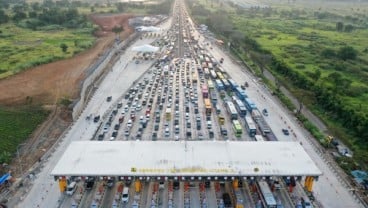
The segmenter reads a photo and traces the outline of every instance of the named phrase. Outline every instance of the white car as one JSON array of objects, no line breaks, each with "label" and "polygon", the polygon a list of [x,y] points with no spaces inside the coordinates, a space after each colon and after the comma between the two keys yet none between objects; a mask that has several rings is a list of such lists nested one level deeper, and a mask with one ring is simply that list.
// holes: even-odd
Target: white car
[{"label": "white car", "polygon": [[128,128],[132,127],[132,120],[128,120],[127,127],[130,127]]}]

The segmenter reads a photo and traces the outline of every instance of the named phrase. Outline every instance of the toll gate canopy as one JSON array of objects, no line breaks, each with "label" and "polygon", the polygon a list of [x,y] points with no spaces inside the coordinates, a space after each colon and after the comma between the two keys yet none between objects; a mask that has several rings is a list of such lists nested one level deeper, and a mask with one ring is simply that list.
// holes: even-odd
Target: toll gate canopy
[{"label": "toll gate canopy", "polygon": [[110,142],[102,141],[79,141],[71,143],[50,174],[54,176],[134,176],[195,176],[199,177],[206,176],[286,176],[318,176],[322,174],[315,164],[299,143],[295,142],[255,142],[201,141],[154,141],[114,141]]}]

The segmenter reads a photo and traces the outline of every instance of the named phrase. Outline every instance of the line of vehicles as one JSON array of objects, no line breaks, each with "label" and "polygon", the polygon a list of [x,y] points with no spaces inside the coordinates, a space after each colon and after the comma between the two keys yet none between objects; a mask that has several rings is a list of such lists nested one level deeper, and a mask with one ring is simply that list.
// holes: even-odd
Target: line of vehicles
[{"label": "line of vehicles", "polygon": [[[227,139],[269,141],[277,140],[267,124],[263,116],[268,116],[267,109],[258,110],[255,104],[247,96],[245,92],[248,82],[240,86],[231,78],[221,66],[225,59],[218,61],[201,47],[187,39],[184,43],[188,45],[184,49],[186,54],[190,54],[192,58],[182,59],[172,59],[169,52],[165,53],[165,58],[159,58],[154,67],[143,76],[142,80],[132,86],[129,91],[125,93],[124,99],[117,103],[107,120],[103,122],[95,139],[112,141],[119,140],[173,140],[196,139],[200,140],[207,139]],[[210,204],[211,200],[219,207],[244,207],[244,204],[249,204],[253,207],[262,207],[279,208],[283,207],[280,199],[275,198],[274,192],[286,192],[287,182],[279,181],[274,179],[264,180],[240,180],[235,184],[230,179],[221,181],[216,179],[216,181],[205,180],[201,181],[189,181],[169,180],[142,182],[147,185],[142,192],[146,192],[147,202],[141,201],[141,206],[149,203],[158,202],[157,198],[153,197],[153,193],[148,193],[149,184],[153,183],[160,190],[169,189],[168,193],[183,193],[192,189],[198,188],[202,206]],[[131,180],[124,180],[112,177],[104,177],[102,180],[94,177],[87,177],[84,181],[84,186],[87,191],[97,187],[96,182],[102,182],[109,188],[116,188],[117,195],[112,203],[113,207],[117,207],[122,203],[126,205],[137,203],[132,188]],[[186,200],[191,200],[192,195],[185,195],[185,200],[181,201],[173,196],[169,197],[167,202],[170,206],[179,203],[188,204]],[[79,182],[75,181],[68,184],[66,193],[71,196],[75,193]],[[310,203],[307,199],[302,198],[293,204],[307,208]],[[176,40],[178,33],[169,30],[168,39]],[[100,122],[100,116],[94,116],[94,122]],[[105,102],[109,102],[113,99],[109,95]],[[250,199],[247,195],[254,195],[254,199]],[[191,35],[183,35],[184,40]],[[209,194],[214,192],[215,198]],[[116,183],[121,183],[117,187]],[[247,134],[243,132],[244,128]]]}]

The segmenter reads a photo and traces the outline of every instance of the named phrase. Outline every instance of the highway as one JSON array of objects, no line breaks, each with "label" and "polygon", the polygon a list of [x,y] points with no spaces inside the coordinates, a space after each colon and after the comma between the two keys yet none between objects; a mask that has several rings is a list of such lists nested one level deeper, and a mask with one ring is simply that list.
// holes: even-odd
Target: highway
[{"label": "highway", "polygon": [[[79,181],[77,191],[70,197],[60,193],[58,184],[50,174],[58,160],[72,141],[85,140],[102,140],[108,142],[134,140],[175,140],[181,142],[188,140],[219,140],[254,141],[244,126],[244,118],[239,115],[238,120],[242,125],[240,136],[234,131],[231,116],[225,106],[225,102],[232,100],[233,93],[229,90],[220,98],[221,90],[214,87],[210,90],[216,93],[217,102],[211,97],[211,104],[219,106],[220,114],[213,107],[206,109],[205,102],[206,96],[202,93],[203,86],[209,87],[209,80],[215,81],[215,78],[207,77],[199,69],[201,65],[199,56],[213,58],[225,72],[226,76],[240,85],[247,81],[250,85],[245,91],[248,97],[252,99],[259,109],[268,109],[269,115],[263,117],[279,141],[301,141],[304,148],[324,174],[314,185],[314,194],[317,201],[325,207],[361,207],[344,187],[306,136],[306,132],[297,124],[296,120],[262,84],[245,69],[233,62],[224,50],[208,40],[204,35],[200,34],[190,18],[182,1],[177,0],[174,4],[174,17],[161,25],[160,37],[154,38],[144,35],[123,52],[120,58],[109,71],[80,116],[61,140],[55,151],[44,163],[41,172],[35,174],[32,187],[29,188],[28,192],[15,207],[72,207],[72,203],[83,207],[132,207],[171,207],[198,207],[205,202],[208,207],[221,207],[224,203],[222,199],[224,193],[231,193],[232,203],[237,202],[245,207],[255,207],[260,200],[258,190],[253,188],[254,179],[242,181],[242,187],[234,188],[230,178],[223,182],[213,179],[209,187],[203,188],[200,181],[192,181],[180,182],[179,188],[174,187],[173,181],[165,181],[164,186],[159,188],[158,181],[143,181],[142,190],[136,192],[134,182],[129,185],[125,180],[116,183],[111,187],[107,187],[105,179],[98,178],[91,190],[85,190],[84,181]],[[131,51],[131,47],[157,42],[157,40],[168,43],[160,49],[160,54],[172,54],[168,58],[159,62],[155,59],[141,60],[135,63],[136,52]],[[296,191],[290,194],[285,184],[281,182],[283,188],[274,192],[277,201],[285,207],[294,207],[300,197],[306,197],[299,183],[297,182]],[[130,187],[128,203],[121,202],[121,187]],[[283,135],[282,128],[289,129],[290,135]],[[220,126],[228,131],[226,136],[221,134]],[[102,117],[95,123],[92,118],[98,115]],[[224,117],[224,124],[220,125],[220,116]],[[191,37],[200,37],[197,44]],[[224,58],[224,62],[220,64],[220,58]],[[92,114],[91,120],[86,118]],[[197,45],[197,50],[192,46]],[[106,99],[111,96],[111,100]]]}]

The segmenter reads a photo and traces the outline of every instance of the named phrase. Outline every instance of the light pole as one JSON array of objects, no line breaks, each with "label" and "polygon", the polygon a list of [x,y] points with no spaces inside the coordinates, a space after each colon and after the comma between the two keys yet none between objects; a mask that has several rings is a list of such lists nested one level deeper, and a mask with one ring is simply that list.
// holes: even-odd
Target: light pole
[{"label": "light pole", "polygon": [[17,155],[20,168],[20,173],[21,175],[23,171],[22,168],[22,161],[21,160],[19,151],[20,147],[26,145],[26,143],[22,143],[18,145],[17,148]]}]

